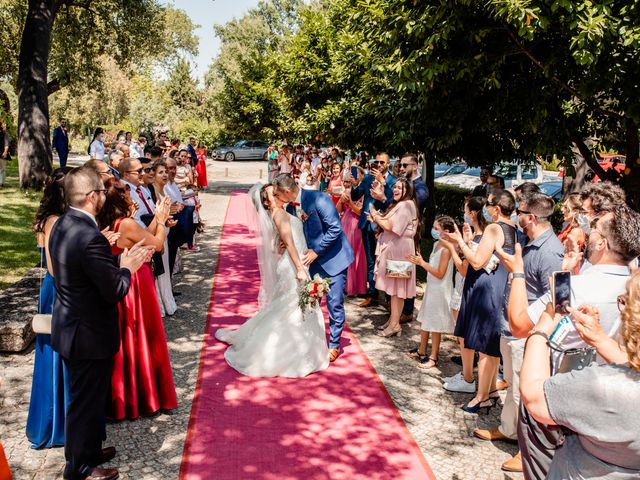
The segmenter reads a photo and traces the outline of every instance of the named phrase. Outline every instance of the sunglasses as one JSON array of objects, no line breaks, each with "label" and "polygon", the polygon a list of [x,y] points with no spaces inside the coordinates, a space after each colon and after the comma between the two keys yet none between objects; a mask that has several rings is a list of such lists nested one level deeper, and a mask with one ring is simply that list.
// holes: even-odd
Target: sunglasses
[{"label": "sunglasses", "polygon": [[132,170],[127,171],[127,173],[136,173],[140,174],[142,173],[144,169],[142,168],[138,168],[140,169]]},{"label": "sunglasses", "polygon": [[411,165],[414,165],[414,163],[401,163],[400,166],[400,168],[406,168]]},{"label": "sunglasses", "polygon": [[107,190],[108,189],[95,189],[85,194],[87,196],[94,192],[99,193],[101,192],[106,194]]},{"label": "sunglasses", "polygon": [[[490,201],[492,202],[487,201],[486,204],[486,206],[494,207],[498,205],[498,203],[494,201]],[[529,213],[528,211],[527,213]]]},{"label": "sunglasses", "polygon": [[383,161],[373,161],[370,163],[377,165],[383,165],[387,162]]},{"label": "sunglasses", "polygon": [[143,168],[144,173],[149,173],[153,171],[153,167],[146,167],[148,168]]},{"label": "sunglasses", "polygon": [[523,214],[531,214],[531,212],[530,211],[522,210],[518,208],[517,207],[516,212],[518,215]]}]

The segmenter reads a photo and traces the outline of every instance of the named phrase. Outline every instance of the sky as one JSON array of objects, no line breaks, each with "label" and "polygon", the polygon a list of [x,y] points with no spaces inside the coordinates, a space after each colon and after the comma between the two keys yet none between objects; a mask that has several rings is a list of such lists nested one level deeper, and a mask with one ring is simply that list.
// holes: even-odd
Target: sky
[{"label": "sky", "polygon": [[200,38],[199,52],[198,56],[192,60],[192,72],[198,79],[202,81],[209,65],[218,52],[220,45],[219,39],[215,35],[213,31],[214,24],[223,24],[235,17],[239,17],[248,10],[257,5],[258,0],[173,0],[162,2],[172,4],[177,8],[184,10],[195,24],[201,25],[194,33]]}]

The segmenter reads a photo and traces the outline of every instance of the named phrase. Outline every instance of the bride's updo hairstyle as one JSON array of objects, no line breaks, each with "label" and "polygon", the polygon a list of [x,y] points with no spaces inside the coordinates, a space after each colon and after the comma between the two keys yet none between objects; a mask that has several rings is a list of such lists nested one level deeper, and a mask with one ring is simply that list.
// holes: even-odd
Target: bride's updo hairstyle
[{"label": "bride's updo hairstyle", "polygon": [[265,210],[270,210],[271,206],[271,203],[269,198],[268,189],[269,187],[273,187],[270,183],[266,183],[268,184],[263,185],[260,190],[260,201]]}]

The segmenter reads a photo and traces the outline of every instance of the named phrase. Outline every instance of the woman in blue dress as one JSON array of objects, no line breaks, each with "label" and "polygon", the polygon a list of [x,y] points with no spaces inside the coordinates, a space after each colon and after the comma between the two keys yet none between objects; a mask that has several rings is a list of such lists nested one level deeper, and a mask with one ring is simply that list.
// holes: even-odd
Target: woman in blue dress
[{"label": "woman in blue dress", "polygon": [[[33,380],[26,430],[27,437],[34,448],[50,448],[64,445],[64,432],[65,414],[69,388],[68,377],[62,358],[51,348],[51,334],[37,334],[36,339]],[[46,270],[42,283],[39,297],[38,312],[46,314],[52,313],[56,295],[47,246],[50,232],[57,219],[64,211],[63,181],[70,167],[57,168],[48,179],[40,205],[33,223],[33,229],[36,234],[43,266]]]},{"label": "woman in blue dress", "polygon": [[458,230],[454,233],[442,234],[450,241],[457,243],[469,264],[463,292],[463,300],[454,335],[464,338],[464,347],[479,352],[478,373],[478,387],[475,397],[462,407],[466,412],[475,413],[482,409],[489,409],[495,404],[490,397],[490,392],[495,389],[495,383],[500,357],[500,338],[504,323],[503,307],[508,272],[495,255],[495,247],[502,247],[506,252],[513,253],[516,241],[516,228],[509,218],[515,207],[515,199],[509,191],[499,190],[489,195],[483,213],[492,223],[487,226],[476,244],[466,242]]}]

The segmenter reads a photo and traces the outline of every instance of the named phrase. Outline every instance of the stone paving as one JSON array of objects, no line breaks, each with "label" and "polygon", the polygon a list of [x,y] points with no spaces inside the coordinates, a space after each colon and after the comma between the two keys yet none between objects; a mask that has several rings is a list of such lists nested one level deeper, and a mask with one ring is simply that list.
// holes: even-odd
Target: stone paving
[{"label": "stone paving", "polygon": [[[198,370],[199,358],[216,260],[220,232],[230,192],[235,189],[246,188],[260,178],[260,171],[265,165],[261,162],[209,162],[208,169],[210,187],[202,193],[203,205],[202,213],[206,226],[205,233],[199,236],[200,252],[188,252],[183,256],[184,272],[175,277],[175,290],[182,293],[177,298],[179,309],[174,316],[164,319],[179,405],[178,409],[172,412],[108,425],[108,445],[117,445],[118,454],[111,465],[119,467],[123,479],[176,479],[178,474]],[[375,336],[373,326],[384,322],[388,311],[382,306],[365,310],[358,307],[359,299],[349,298],[346,305],[348,325],[357,336],[438,479],[467,480],[521,479],[523,475],[500,472],[500,464],[516,452],[516,446],[502,442],[493,444],[475,439],[470,434],[476,426],[493,427],[499,423],[499,406],[486,415],[470,415],[459,408],[471,395],[449,393],[442,389],[440,377],[452,375],[460,369],[448,359],[458,352],[454,337],[445,337],[442,347],[440,368],[424,371],[417,369],[414,361],[405,356],[404,352],[415,345],[419,336],[419,324],[405,325],[402,338],[385,339]],[[33,362],[33,346],[21,354],[0,354],[0,436],[16,479],[60,479],[64,462],[63,449],[31,450],[24,434],[30,391]]]}]

